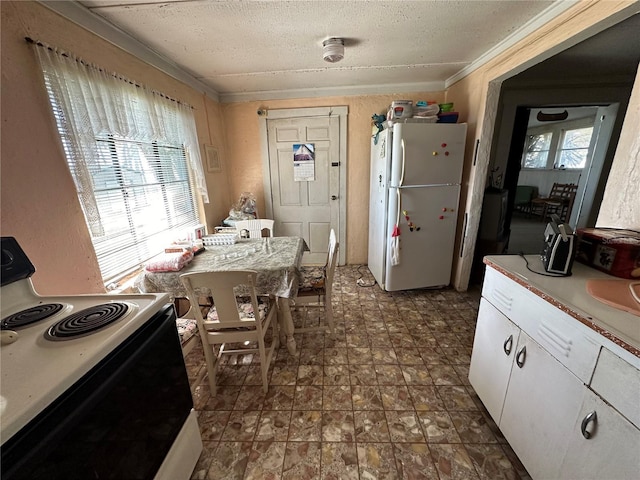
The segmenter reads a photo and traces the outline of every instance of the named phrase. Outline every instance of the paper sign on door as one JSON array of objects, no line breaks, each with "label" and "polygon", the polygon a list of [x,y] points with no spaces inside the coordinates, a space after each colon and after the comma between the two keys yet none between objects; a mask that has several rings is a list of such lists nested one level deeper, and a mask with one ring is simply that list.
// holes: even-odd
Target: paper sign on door
[{"label": "paper sign on door", "polygon": [[307,143],[305,144],[293,144],[293,151],[294,181],[315,181],[315,145],[311,143]]}]

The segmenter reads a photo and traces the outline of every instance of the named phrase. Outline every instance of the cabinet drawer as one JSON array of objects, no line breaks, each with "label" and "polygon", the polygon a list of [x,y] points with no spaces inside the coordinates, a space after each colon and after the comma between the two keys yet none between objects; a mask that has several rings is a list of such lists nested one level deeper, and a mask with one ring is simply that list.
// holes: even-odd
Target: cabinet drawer
[{"label": "cabinet drawer", "polygon": [[491,268],[487,268],[483,288],[482,295],[506,316],[542,346],[555,358],[566,367],[584,383],[588,385],[594,370],[600,347],[593,338],[589,329],[570,316],[499,272]]},{"label": "cabinet drawer", "polygon": [[640,370],[606,349],[602,348],[594,373],[591,388],[636,426],[640,429]]}]

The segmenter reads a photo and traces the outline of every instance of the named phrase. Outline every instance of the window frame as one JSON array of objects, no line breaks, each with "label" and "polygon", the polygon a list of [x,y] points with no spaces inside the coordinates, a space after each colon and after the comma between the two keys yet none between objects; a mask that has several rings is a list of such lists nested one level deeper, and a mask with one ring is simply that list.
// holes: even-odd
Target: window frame
[{"label": "window frame", "polygon": [[[565,132],[590,127],[595,128],[595,116],[591,116],[565,122],[557,122],[541,125],[527,129],[526,133],[527,137],[523,151],[520,164],[521,170],[534,171],[546,171],[561,170],[578,171],[582,170],[586,167],[574,168],[561,168],[558,163]],[[545,167],[525,167],[525,161],[530,137],[534,135],[541,135],[547,133],[551,133],[552,137]],[[593,141],[590,141],[587,154],[587,157],[593,148]]]}]

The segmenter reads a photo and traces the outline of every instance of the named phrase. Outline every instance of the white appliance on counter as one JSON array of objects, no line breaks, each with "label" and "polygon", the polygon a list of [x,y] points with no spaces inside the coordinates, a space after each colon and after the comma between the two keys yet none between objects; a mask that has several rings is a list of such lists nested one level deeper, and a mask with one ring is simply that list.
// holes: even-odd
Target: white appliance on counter
[{"label": "white appliance on counter", "polygon": [[203,448],[175,323],[176,316],[167,294],[39,296],[34,289],[30,277],[36,270],[13,237],[1,237],[1,259],[0,350],[1,371],[0,394],[0,450],[3,480],[20,479],[67,479],[74,478],[179,480],[189,478]]},{"label": "white appliance on counter", "polygon": [[391,291],[430,287],[447,286],[450,282],[464,154],[465,140],[467,125],[462,124],[395,123],[391,129],[387,128],[371,139],[371,182],[370,189],[368,266],[375,279],[384,290]]}]

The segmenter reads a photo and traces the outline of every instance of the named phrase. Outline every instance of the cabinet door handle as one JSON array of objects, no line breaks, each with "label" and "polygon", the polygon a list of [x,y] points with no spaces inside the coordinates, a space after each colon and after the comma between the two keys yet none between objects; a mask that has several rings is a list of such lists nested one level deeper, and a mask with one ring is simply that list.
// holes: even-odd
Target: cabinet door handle
[{"label": "cabinet door handle", "polygon": [[516,363],[520,369],[521,368],[522,368],[524,364],[526,356],[526,346],[523,346],[519,351],[516,356]]},{"label": "cabinet door handle", "polygon": [[503,349],[506,355],[509,356],[512,350],[513,339],[513,335],[510,335],[504,343],[503,345]]},{"label": "cabinet door handle", "polygon": [[592,411],[586,415],[582,421],[581,426],[581,432],[585,439],[589,439],[592,437],[592,433],[587,430],[589,423],[593,422],[594,426],[594,430],[597,426],[597,416],[596,411]]}]

